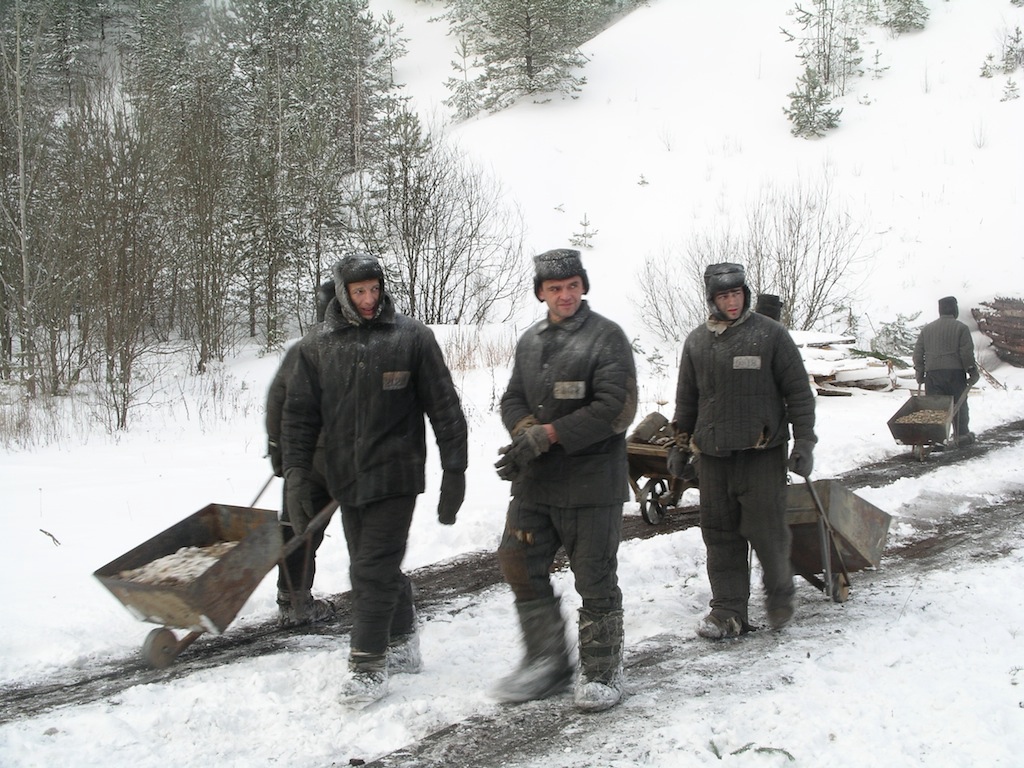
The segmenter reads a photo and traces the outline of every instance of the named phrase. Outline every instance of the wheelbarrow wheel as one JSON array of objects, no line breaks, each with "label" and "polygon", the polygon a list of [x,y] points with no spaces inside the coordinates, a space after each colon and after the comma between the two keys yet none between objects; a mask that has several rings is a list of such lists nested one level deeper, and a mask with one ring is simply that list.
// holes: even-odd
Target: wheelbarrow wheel
[{"label": "wheelbarrow wheel", "polygon": [[842,603],[848,601],[850,590],[850,585],[846,575],[840,572],[832,574],[831,583],[831,596],[833,601],[837,603]]},{"label": "wheelbarrow wheel", "polygon": [[660,500],[662,495],[667,492],[668,488],[667,482],[661,478],[651,478],[644,487],[640,507],[642,517],[648,524],[655,525],[661,522],[666,511]]},{"label": "wheelbarrow wheel", "polygon": [[151,631],[147,636],[143,644],[142,651],[143,658],[154,668],[164,669],[170,666],[178,654],[178,640],[172,631],[166,628],[159,628]]}]

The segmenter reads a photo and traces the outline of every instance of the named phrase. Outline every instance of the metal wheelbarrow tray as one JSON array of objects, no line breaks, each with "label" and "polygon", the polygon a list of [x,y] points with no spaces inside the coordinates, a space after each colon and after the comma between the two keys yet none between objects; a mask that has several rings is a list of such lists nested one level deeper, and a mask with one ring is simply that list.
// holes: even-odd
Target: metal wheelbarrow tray
[{"label": "metal wheelbarrow tray", "polygon": [[[140,620],[163,625],[149,634],[143,647],[143,656],[156,668],[167,667],[182,650],[204,632],[219,634],[225,630],[264,577],[282,556],[282,537],[276,511],[217,504],[210,504],[95,571],[96,578]],[[222,542],[238,543],[193,580],[152,583],[128,580],[120,574],[144,566],[187,547],[207,547]],[[189,634],[179,641],[169,628],[187,630]]]},{"label": "metal wheelbarrow tray", "polygon": [[[940,395],[912,395],[889,420],[887,424],[895,440],[899,443],[912,446],[914,455],[923,460],[931,444],[943,444],[948,440],[953,419],[959,408],[960,403],[954,404],[952,396]],[[903,421],[923,411],[931,411],[944,415],[942,420],[915,422]]]},{"label": "metal wheelbarrow tray", "polygon": [[[849,597],[849,572],[879,567],[892,517],[833,480],[819,480],[812,483],[813,489],[804,483],[788,485],[786,518],[793,537],[791,559],[795,572],[826,593],[836,602],[843,602]],[[839,564],[839,572],[833,571],[833,564]]]}]

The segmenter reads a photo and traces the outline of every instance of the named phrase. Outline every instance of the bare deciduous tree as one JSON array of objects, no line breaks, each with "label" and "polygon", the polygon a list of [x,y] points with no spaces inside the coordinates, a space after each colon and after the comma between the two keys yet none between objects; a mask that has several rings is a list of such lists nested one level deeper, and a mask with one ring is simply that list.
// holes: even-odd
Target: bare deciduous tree
[{"label": "bare deciduous tree", "polygon": [[646,259],[640,275],[644,291],[640,302],[644,321],[649,330],[665,342],[678,343],[708,315],[702,274],[708,264],[726,261],[744,264],[753,300],[759,292],[779,294],[783,303],[781,322],[796,330],[851,330],[840,326],[849,323],[849,309],[855,297],[854,273],[856,265],[863,259],[864,231],[854,218],[836,203],[828,180],[815,184],[797,183],[788,189],[766,188],[748,211],[742,236],[727,231],[695,236],[684,254],[671,252]]}]

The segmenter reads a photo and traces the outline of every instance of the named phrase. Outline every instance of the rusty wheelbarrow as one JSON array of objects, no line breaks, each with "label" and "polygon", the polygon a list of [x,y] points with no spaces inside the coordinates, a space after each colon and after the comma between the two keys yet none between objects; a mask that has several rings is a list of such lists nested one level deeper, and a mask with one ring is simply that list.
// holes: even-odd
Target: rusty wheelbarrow
[{"label": "rusty wheelbarrow", "polygon": [[951,431],[953,436],[952,445],[957,445],[959,436],[955,424],[957,414],[968,396],[971,387],[969,385],[955,402],[952,396],[912,394],[909,398],[888,421],[887,424],[895,440],[902,444],[912,446],[912,454],[922,462],[934,446],[945,446],[950,439]]},{"label": "rusty wheelbarrow", "polygon": [[687,470],[682,478],[673,477],[668,469],[667,462],[668,451],[673,442],[673,433],[666,417],[658,412],[652,412],[641,421],[627,440],[628,477],[643,519],[650,524],[658,524],[669,510],[676,507],[684,491],[688,488],[697,487],[696,473],[692,463],[687,465]]},{"label": "rusty wheelbarrow", "polygon": [[[160,669],[168,667],[180,653],[205,632],[222,634],[270,569],[306,543],[313,532],[326,526],[338,504],[331,503],[318,513],[301,536],[294,536],[284,547],[276,511],[219,504],[210,504],[95,571],[94,576],[139,620],[163,625],[149,633],[142,647],[142,655],[151,666]],[[172,629],[186,630],[186,634],[179,639]]]},{"label": "rusty wheelbarrow", "polygon": [[850,573],[879,566],[891,520],[891,516],[845,488],[837,480],[808,480],[803,484],[792,484],[787,487],[786,520],[792,534],[791,560],[795,572],[836,602],[845,602],[849,595]]}]

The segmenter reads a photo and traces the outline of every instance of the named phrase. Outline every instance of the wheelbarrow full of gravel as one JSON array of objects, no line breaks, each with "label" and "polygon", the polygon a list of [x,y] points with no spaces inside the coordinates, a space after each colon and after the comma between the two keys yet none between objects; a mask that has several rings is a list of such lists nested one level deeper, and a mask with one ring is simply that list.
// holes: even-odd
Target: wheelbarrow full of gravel
[{"label": "wheelbarrow full of gravel", "polygon": [[968,395],[970,387],[966,387],[962,395],[954,402],[953,396],[912,394],[889,420],[887,424],[895,440],[899,443],[911,446],[913,455],[923,461],[933,447],[945,447],[953,429],[953,445],[957,444],[957,434],[953,426],[955,418]]},{"label": "wheelbarrow full of gravel", "polygon": [[[152,667],[167,668],[181,652],[205,632],[218,635],[224,632],[269,571],[305,543],[314,531],[326,526],[337,505],[330,504],[314,517],[303,535],[294,537],[284,546],[276,511],[220,504],[210,504],[163,531],[95,571],[94,575],[138,620],[163,625],[148,634],[142,649],[143,656]],[[186,634],[179,639],[173,629],[184,630]]]}]

